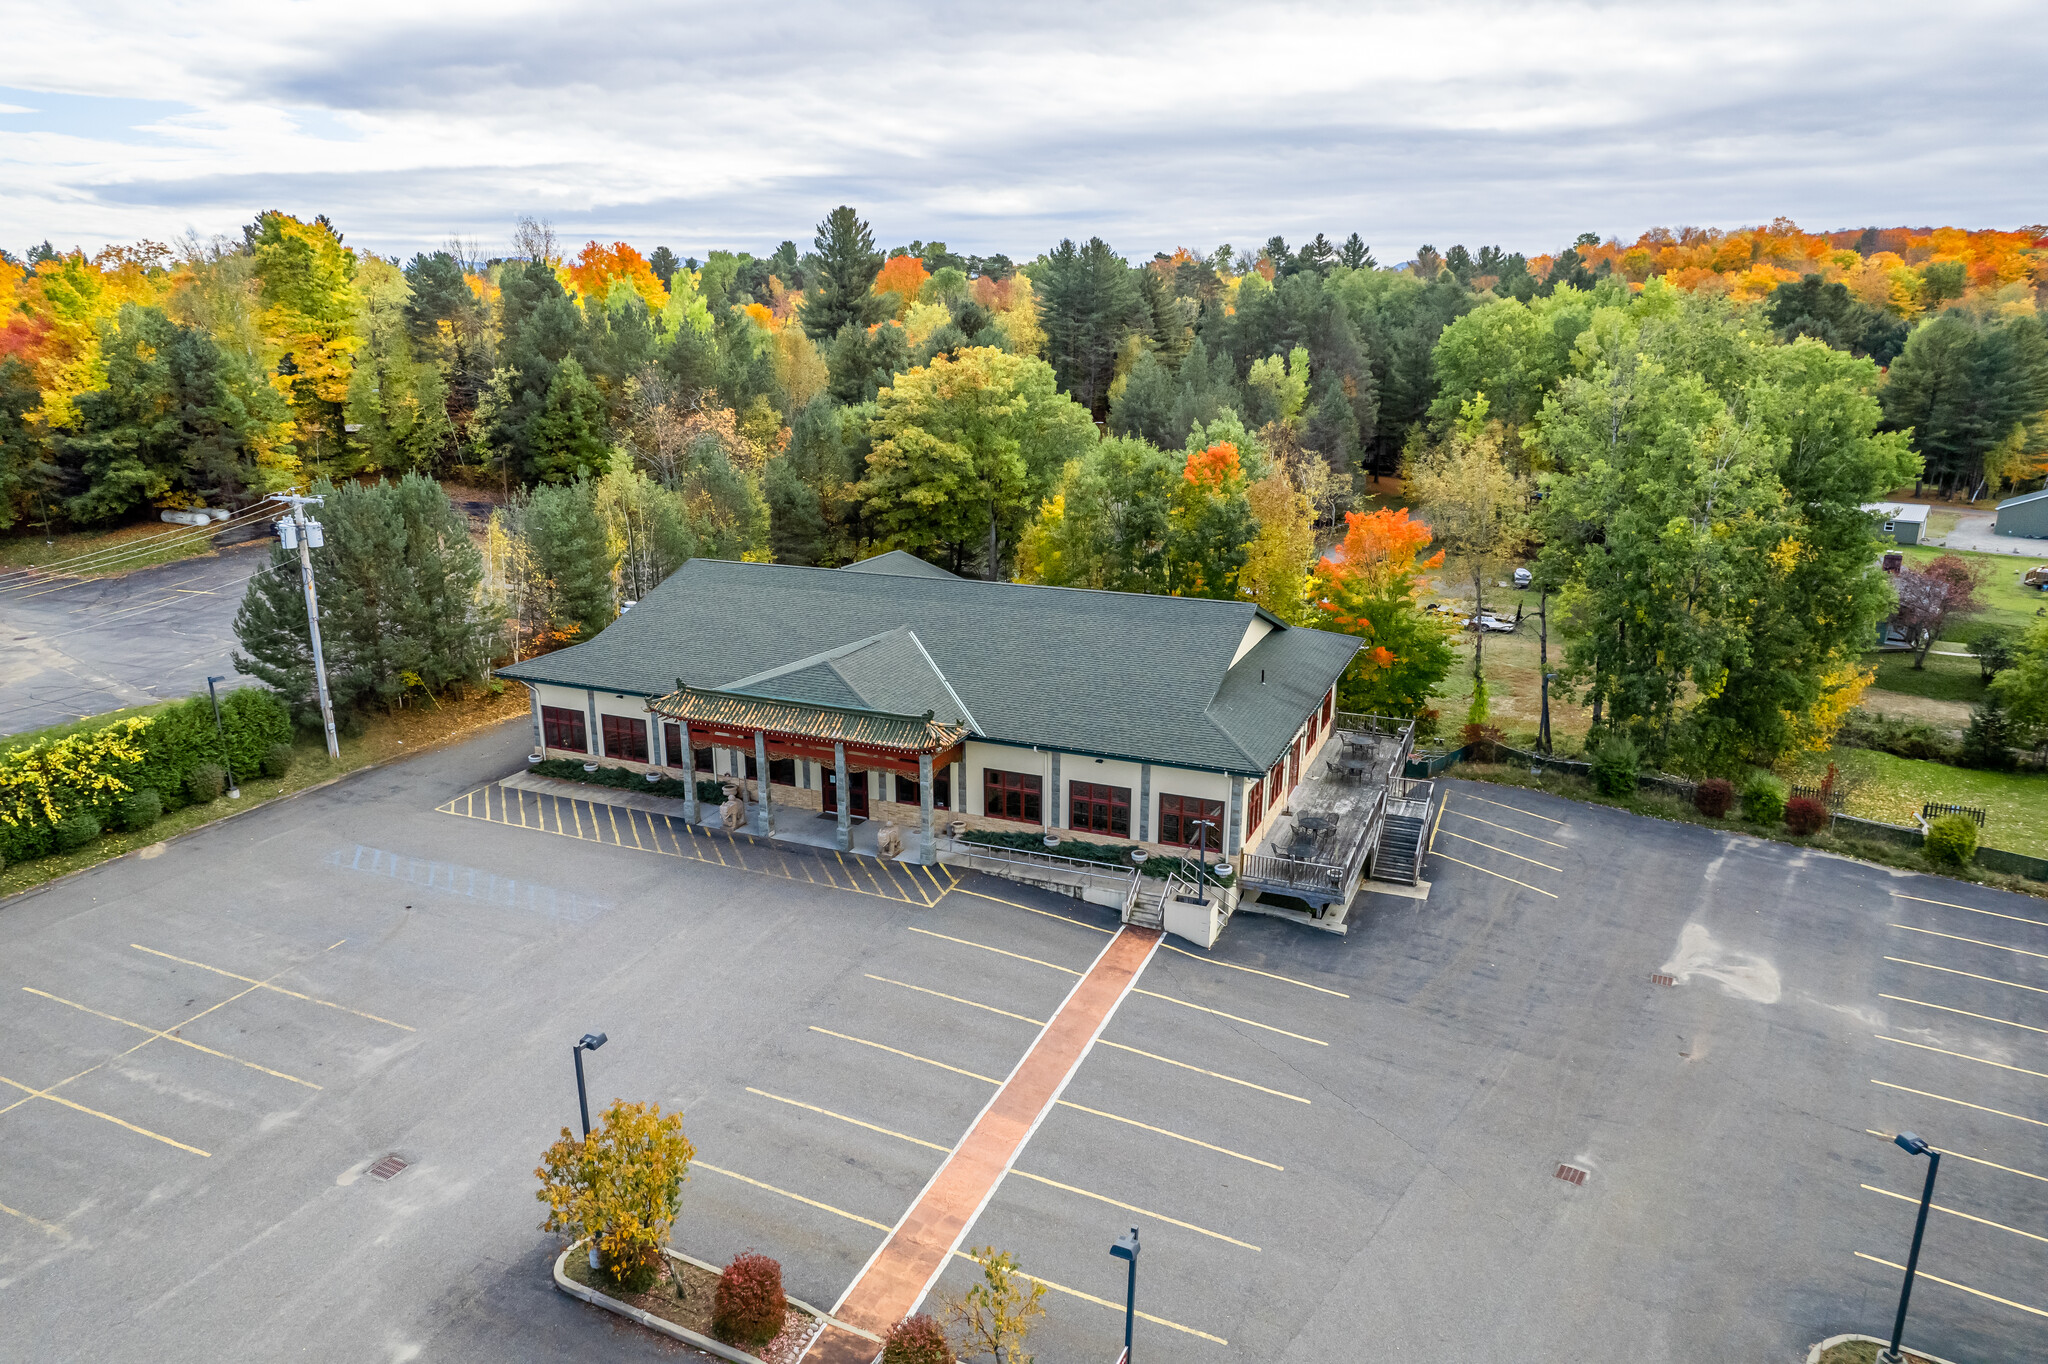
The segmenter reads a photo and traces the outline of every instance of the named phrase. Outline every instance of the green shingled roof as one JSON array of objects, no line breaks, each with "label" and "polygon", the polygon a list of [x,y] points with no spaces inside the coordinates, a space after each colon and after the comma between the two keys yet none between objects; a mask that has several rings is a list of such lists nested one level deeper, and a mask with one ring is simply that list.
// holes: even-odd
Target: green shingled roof
[{"label": "green shingled roof", "polygon": [[[1280,624],[1248,602],[1076,590],[963,579],[692,559],[593,640],[498,670],[506,678],[652,697],[672,692],[676,684],[892,711],[947,711],[940,688],[951,693],[976,735],[991,741],[1250,775],[1268,770],[1360,646],[1354,637]],[[1274,629],[1230,666],[1250,627],[1262,619]]]}]

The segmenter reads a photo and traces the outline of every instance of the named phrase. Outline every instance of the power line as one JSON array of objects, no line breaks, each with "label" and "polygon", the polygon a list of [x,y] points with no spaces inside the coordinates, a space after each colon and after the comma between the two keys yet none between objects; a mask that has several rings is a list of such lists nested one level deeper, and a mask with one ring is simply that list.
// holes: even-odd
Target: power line
[{"label": "power line", "polygon": [[266,498],[264,502],[234,517],[202,527],[186,527],[62,559],[0,572],[0,593],[21,590],[44,583],[50,578],[100,570],[119,563],[168,550],[180,549],[200,539],[210,539],[227,530],[241,527],[275,515],[277,510],[267,504],[275,499]]}]

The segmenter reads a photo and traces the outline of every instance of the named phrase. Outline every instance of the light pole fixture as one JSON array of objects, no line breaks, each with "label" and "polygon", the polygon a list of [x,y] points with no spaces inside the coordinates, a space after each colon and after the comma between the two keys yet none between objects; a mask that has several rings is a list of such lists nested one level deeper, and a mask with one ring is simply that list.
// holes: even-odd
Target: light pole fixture
[{"label": "light pole fixture", "polygon": [[1900,1345],[1908,1307],[1941,1154],[1913,1132],[1901,1132],[1894,1139],[1895,1144],[1910,1154],[1928,1156],[1929,1163],[1889,1347],[1879,1355],[1879,1364],[1902,1364]]},{"label": "light pole fixture", "polygon": [[1133,1227],[1127,1236],[1121,1237],[1110,1247],[1112,1256],[1126,1261],[1128,1267],[1125,1341],[1123,1354],[1118,1364],[1130,1364],[1135,1312],[1135,1283],[1136,1267],[1140,1250],[1138,1227]]},{"label": "light pole fixture", "polygon": [[603,1046],[608,1039],[607,1034],[598,1032],[585,1034],[575,1045],[571,1052],[574,1058],[583,1135],[587,1139],[590,1132],[586,1091],[582,1060],[582,1053],[586,1050],[595,1050]]},{"label": "light pole fixture", "polygon": [[239,799],[241,794],[232,770],[232,763],[224,733],[224,728],[215,684],[228,679],[224,677],[208,676],[207,682],[218,734],[222,748],[223,766],[227,776],[228,793],[229,799]]}]

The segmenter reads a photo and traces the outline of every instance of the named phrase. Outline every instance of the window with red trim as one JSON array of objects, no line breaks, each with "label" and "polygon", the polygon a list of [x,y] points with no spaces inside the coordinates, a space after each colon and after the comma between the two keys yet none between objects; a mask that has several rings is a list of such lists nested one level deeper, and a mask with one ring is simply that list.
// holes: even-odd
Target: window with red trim
[{"label": "window with red trim", "polygon": [[685,767],[687,761],[683,751],[683,744],[681,728],[677,723],[663,723],[664,754],[666,765],[675,768]]},{"label": "window with red trim", "polygon": [[770,758],[768,766],[770,783],[792,787],[796,786],[796,760],[792,758]]},{"label": "window with red trim", "polygon": [[[909,805],[921,805],[919,779],[898,774],[894,778],[894,798],[897,803]],[[950,765],[935,767],[933,778],[933,803],[935,809],[950,809]]]},{"label": "window with red trim", "polygon": [[714,749],[710,747],[694,748],[692,758],[694,771],[709,773],[714,772]]},{"label": "window with red trim", "polygon": [[648,761],[648,737],[645,722],[635,717],[623,717],[606,714],[601,716],[605,755],[644,763]]},{"label": "window with red trim", "polygon": [[1129,837],[1131,792],[1128,788],[1076,781],[1069,784],[1070,805],[1069,822],[1072,829],[1107,834],[1118,837]]},{"label": "window with red trim", "polygon": [[1043,822],[1041,778],[1037,775],[1005,772],[987,768],[985,773],[984,812],[986,817],[1015,820],[1036,824]]},{"label": "window with red trim", "polygon": [[1205,847],[1209,851],[1220,852],[1224,815],[1224,803],[1193,797],[1163,794],[1160,798],[1159,842],[1190,847]]},{"label": "window with red trim", "polygon": [[1253,784],[1248,793],[1248,805],[1247,830],[1256,830],[1263,821],[1265,805],[1265,783],[1261,781]]},{"label": "window with red trim", "polygon": [[588,752],[587,726],[584,712],[578,709],[544,706],[542,712],[544,743],[546,747],[578,752]]}]

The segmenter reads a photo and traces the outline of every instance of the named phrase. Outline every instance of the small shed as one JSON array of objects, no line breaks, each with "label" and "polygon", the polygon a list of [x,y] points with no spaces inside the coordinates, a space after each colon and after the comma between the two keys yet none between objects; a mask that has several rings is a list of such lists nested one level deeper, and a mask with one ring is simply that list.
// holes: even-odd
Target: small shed
[{"label": "small shed", "polygon": [[1992,532],[2000,535],[2048,539],[2048,489],[2007,499],[1996,508]]},{"label": "small shed", "polygon": [[1930,508],[1926,504],[1908,503],[1869,503],[1862,505],[1862,510],[1882,516],[1881,531],[1896,543],[1903,546],[1921,544]]}]

